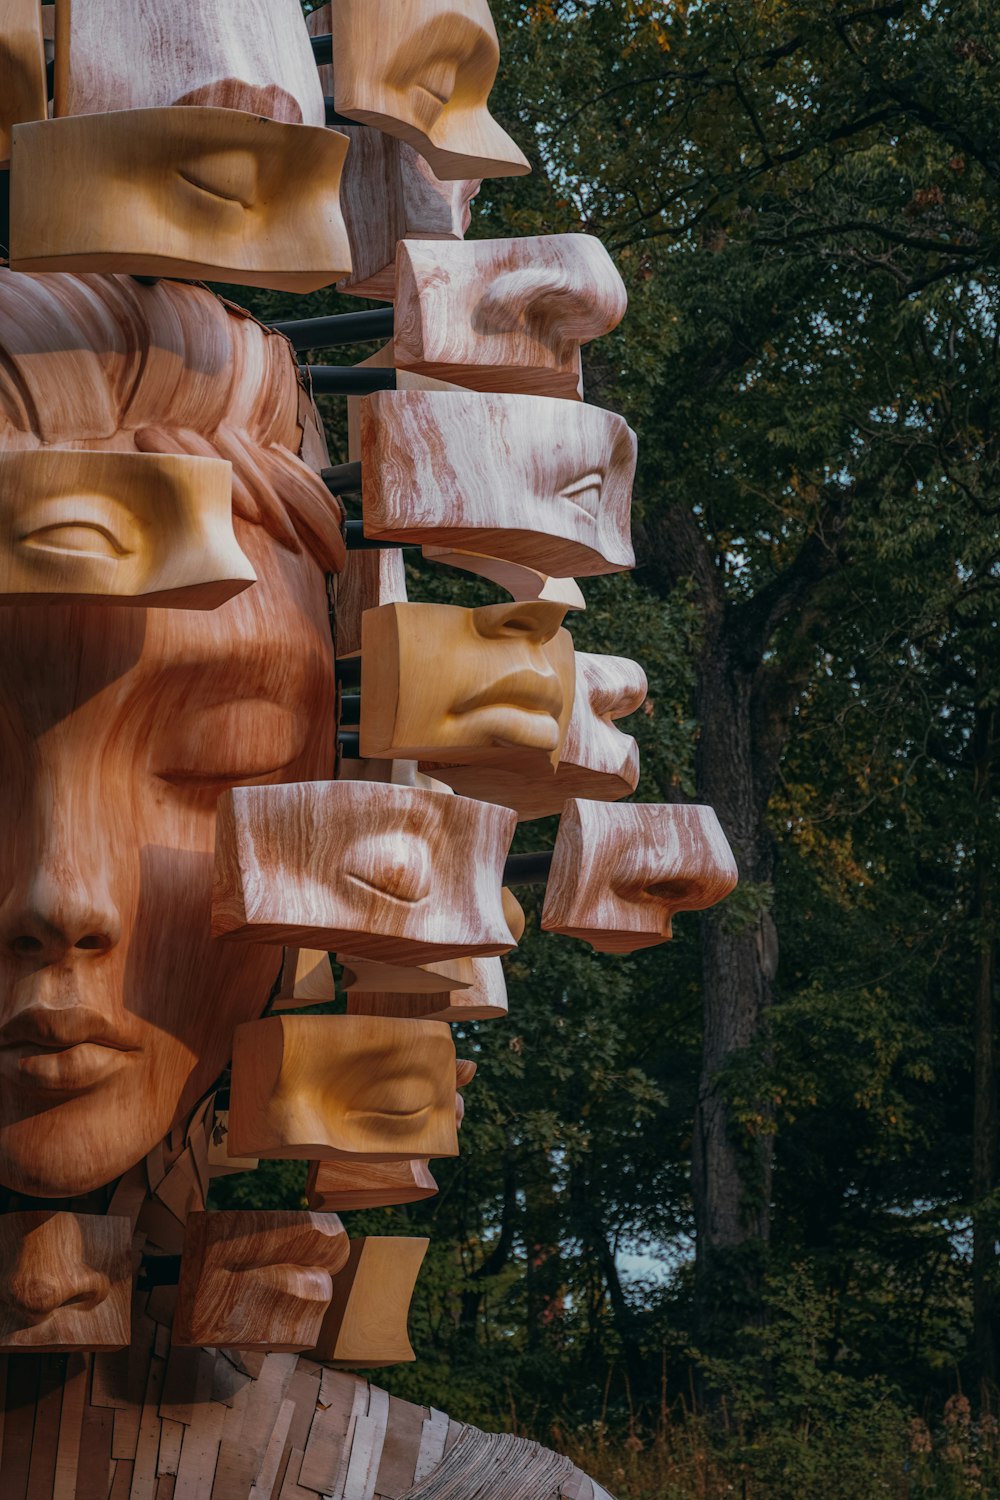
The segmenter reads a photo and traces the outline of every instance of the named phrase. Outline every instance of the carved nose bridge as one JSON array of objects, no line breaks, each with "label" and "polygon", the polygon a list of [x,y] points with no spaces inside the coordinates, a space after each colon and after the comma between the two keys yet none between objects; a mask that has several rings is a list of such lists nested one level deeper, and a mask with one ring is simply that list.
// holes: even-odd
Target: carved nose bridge
[{"label": "carved nose bridge", "polygon": [[70,957],[92,960],[113,948],[121,938],[121,917],[110,890],[110,831],[99,826],[96,815],[97,785],[85,789],[60,787],[57,778],[42,776],[36,784],[36,794],[23,811],[14,847],[17,856],[11,884],[0,906],[0,947],[6,954],[35,967],[59,963]]},{"label": "carved nose bridge", "polygon": [[476,629],[481,636],[489,638],[522,638],[536,645],[544,645],[556,635],[565,618],[566,606],[546,601],[525,601],[518,603],[481,607],[475,611]]}]

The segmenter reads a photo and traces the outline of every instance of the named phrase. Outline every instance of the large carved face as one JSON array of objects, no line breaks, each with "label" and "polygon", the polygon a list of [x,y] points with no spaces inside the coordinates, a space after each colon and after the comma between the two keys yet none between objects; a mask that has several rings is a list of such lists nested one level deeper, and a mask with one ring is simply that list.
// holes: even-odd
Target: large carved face
[{"label": "large carved face", "polygon": [[237,536],[259,579],[248,592],[211,612],[84,606],[0,607],[0,923],[0,1183],[38,1196],[76,1195],[109,1181],[149,1151],[213,1083],[228,1059],[234,1025],[259,1015],[281,963],[276,948],[213,942],[210,931],[216,799],[233,783],[298,781],[332,774],[333,672],[323,575],[317,563],[276,544],[261,527],[237,523]]}]

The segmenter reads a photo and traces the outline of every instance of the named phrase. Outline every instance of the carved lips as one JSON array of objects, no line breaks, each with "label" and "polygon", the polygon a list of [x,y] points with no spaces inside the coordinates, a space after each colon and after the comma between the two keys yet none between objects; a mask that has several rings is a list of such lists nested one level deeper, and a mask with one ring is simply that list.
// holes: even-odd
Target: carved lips
[{"label": "carved lips", "polygon": [[43,1093],[70,1094],[82,1093],[99,1085],[128,1065],[130,1054],[141,1050],[126,1030],[113,1027],[100,1013],[81,1006],[66,1008],[35,1006],[19,1013],[0,1029],[0,1072],[13,1086]]}]

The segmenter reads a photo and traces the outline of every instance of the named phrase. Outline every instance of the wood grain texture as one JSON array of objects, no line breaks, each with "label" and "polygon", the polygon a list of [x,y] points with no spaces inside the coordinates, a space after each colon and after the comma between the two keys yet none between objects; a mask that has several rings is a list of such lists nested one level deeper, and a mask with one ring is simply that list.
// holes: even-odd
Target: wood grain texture
[{"label": "wood grain texture", "polygon": [[214,1109],[207,1149],[207,1167],[209,1179],[241,1172],[255,1170],[259,1165],[259,1158],[230,1155],[228,1150],[229,1116],[229,1109]]},{"label": "wood grain texture", "polygon": [[436,244],[404,240],[397,251],[394,344],[396,366],[478,390],[556,396],[577,400],[583,395],[579,347],[613,330],[625,314],[627,299],[622,279],[601,242],[592,236],[574,234]]},{"label": "wood grain texture", "polygon": [[531,169],[522,152],[488,112],[488,100],[499,66],[499,44],[487,0],[412,0],[403,8],[394,0],[334,0],[332,11],[336,112],[405,140],[424,156],[441,180],[523,175]]},{"label": "wood grain texture", "polygon": [[572,799],[567,802],[560,821],[542,916],[542,929],[584,939],[600,952],[626,953],[671,939],[673,915],[680,911],[704,909],[720,902],[735,888],[738,878],[736,863],[713,809],[697,805],[610,804]]},{"label": "wood grain texture", "polygon": [[313,1162],[310,1166],[306,1192],[310,1207],[322,1211],[349,1212],[422,1201],[436,1195],[439,1189],[427,1163],[421,1159],[394,1163],[328,1161]]},{"label": "wood grain texture", "polygon": [[132,0],[125,6],[114,0],[56,0],[55,114],[61,117],[180,105],[197,105],[237,110],[283,122],[318,127],[326,125],[323,94],[298,0],[219,0],[208,6],[193,0]]},{"label": "wood grain texture", "polygon": [[555,776],[523,774],[515,767],[499,765],[435,768],[435,774],[463,795],[513,808],[521,821],[559,814],[570,797],[613,802],[634,792],[639,778],[639,751],[634,739],[616,728],[616,721],[636,711],[647,698],[647,678],[640,667],[628,659],[577,652],[575,657],[577,678],[573,712]]},{"label": "wood grain texture", "polygon": [[0,452],[0,604],[74,602],[213,610],[254,583],[257,577],[235,538],[232,517],[232,464],[222,459],[135,453],[107,453],[46,449],[33,452]]},{"label": "wood grain texture", "polygon": [[436,604],[395,604],[366,612],[362,622],[362,675],[360,741],[362,757],[425,759],[461,763],[502,758],[553,768],[558,761],[572,711],[576,680],[572,637],[561,627],[566,607],[536,602],[465,609]]},{"label": "wood grain texture", "polygon": [[301,1212],[231,1212],[195,1213],[188,1216],[173,1334],[173,1345],[222,1347],[281,1352],[304,1350],[314,1345],[333,1290],[333,1279],[348,1262],[348,1239],[336,1215]]},{"label": "wood grain texture", "polygon": [[407,1330],[409,1308],[419,1272],[429,1244],[427,1239],[394,1237],[384,1238],[370,1236],[351,1241],[349,1262],[334,1283],[334,1292],[315,1350],[316,1357],[337,1367],[376,1368],[415,1360]]},{"label": "wood grain texture", "polygon": [[0,606],[0,718],[5,724],[0,792],[0,951],[5,1005],[0,1043],[0,1184],[43,1200],[73,1199],[115,1182],[187,1121],[228,1064],[233,1026],[261,1015],[278,974],[279,953],[212,942],[210,924],[216,795],[230,781],[330,776],[334,763],[334,675],[324,570],[335,562],[340,510],[298,457],[300,388],[288,342],[197,287],[164,282],[149,288],[127,278],[34,277],[0,270],[0,450],[5,456],[68,448],[110,459],[166,455],[212,461],[231,473],[235,534],[259,582],[213,611],[93,607],[75,603]]},{"label": "wood grain texture", "polygon": [[275,1003],[276,1008],[291,1008],[295,1005],[313,1005],[335,999],[335,988],[329,953],[323,950],[288,948],[285,953],[281,984],[278,998]]},{"label": "wood grain texture", "polygon": [[622,418],[590,405],[561,403],[522,395],[396,390],[364,398],[360,403],[365,534],[373,538],[472,552],[518,564],[557,577],[583,577],[631,568],[635,562],[630,533],[631,496],[636,464],[636,438]]},{"label": "wood grain texture", "polygon": [[374,783],[344,781],[234,788],[217,802],[213,934],[244,942],[306,945],[409,965],[466,955],[484,956],[507,951],[514,942],[503,913],[500,877],[516,821],[514,813],[443,793]]},{"label": "wood grain texture", "polygon": [[443,993],[384,991],[352,987],[348,991],[348,1013],[354,1015],[375,1015],[443,1021],[457,1023],[502,1018],[508,1014],[507,995],[502,963],[498,957],[468,960],[474,967],[474,977],[470,987]]},{"label": "wood grain texture", "polygon": [[144,276],[189,277],[302,293],[328,286],[351,269],[349,242],[337,198],[347,139],[325,128],[281,123],[237,110],[198,107],[135,110],[67,117],[14,126],[11,160],[11,268],[23,271],[120,272]]},{"label": "wood grain texture", "polygon": [[46,119],[47,111],[46,69],[40,5],[37,0],[4,0],[0,21],[0,168],[9,162],[12,126],[20,122]]},{"label": "wood grain texture", "polygon": [[390,965],[339,954],[338,959],[343,966],[341,986],[345,991],[379,991],[410,994],[428,993],[438,995],[457,990],[467,990],[475,984],[478,967],[493,960],[462,958],[416,967]]},{"label": "wood grain texture", "polygon": [[497,584],[516,601],[536,601],[560,604],[567,610],[578,611],[586,610],[586,602],[578,584],[571,578],[555,578],[524,565],[461,550],[424,546],[421,552],[426,560],[475,574]]},{"label": "wood grain texture", "polygon": [[400,1160],[458,1155],[455,1115],[455,1053],[449,1030],[439,1023],[352,1016],[280,1016],[238,1027],[234,1036],[228,1148],[237,1155],[299,1159]]},{"label": "wood grain texture", "polygon": [[128,1345],[130,1336],[131,1258],[132,1226],[127,1218],[65,1212],[31,1211],[0,1215],[0,1352],[30,1351],[51,1353],[78,1350],[117,1349]]}]

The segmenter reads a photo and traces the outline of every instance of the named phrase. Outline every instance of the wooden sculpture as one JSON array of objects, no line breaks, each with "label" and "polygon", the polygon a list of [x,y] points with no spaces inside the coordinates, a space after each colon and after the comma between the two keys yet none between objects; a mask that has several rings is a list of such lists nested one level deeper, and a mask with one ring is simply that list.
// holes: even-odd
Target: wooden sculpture
[{"label": "wooden sculpture", "polygon": [[175,1346],[212,1346],[225,1348],[297,1351],[314,1347],[333,1292],[333,1279],[348,1264],[348,1237],[336,1215],[299,1212],[228,1212],[216,1213],[195,1212],[188,1215],[172,1341]]},{"label": "wooden sculpture", "polygon": [[415,1357],[407,1333],[408,1314],[417,1277],[430,1242],[426,1239],[368,1237],[351,1241],[349,1263],[334,1281],[334,1292],[314,1351],[317,1357],[337,1367],[374,1368],[412,1361]]},{"label": "wooden sculpture", "polygon": [[47,1211],[21,1211],[0,1215],[0,1352],[58,1352],[127,1348],[130,1337],[132,1223],[127,1217]]},{"label": "wooden sculpture", "polygon": [[[414,988],[404,992],[394,989],[363,988],[355,986],[348,989],[348,1012],[353,1015],[390,1016],[462,1023],[506,1017],[508,1009],[506,987],[501,960],[496,958],[466,960],[474,966],[475,981],[467,988],[436,992],[421,991]],[[370,976],[367,982],[376,985],[379,981],[378,976]]]},{"label": "wooden sculpture", "polygon": [[621,278],[599,239],[573,234],[508,240],[434,244],[416,241],[402,241],[397,252],[394,345],[396,366],[478,390],[582,398],[580,346],[614,329],[624,316],[627,298]]},{"label": "wooden sculpture", "polygon": [[106,453],[48,449],[19,453],[0,452],[0,604],[100,603],[213,610],[255,582],[254,570],[236,542],[232,520],[232,464],[222,459],[152,454]]},{"label": "wooden sculpture", "polygon": [[463,795],[513,808],[521,821],[560,813],[569,797],[611,802],[635,792],[639,776],[639,754],[635,739],[617,729],[614,722],[638,710],[647,696],[647,676],[637,664],[624,658],[577,652],[574,707],[555,776],[525,774],[512,765],[439,766],[434,773]]},{"label": "wooden sculpture", "polygon": [[218,802],[213,934],[252,944],[311,944],[390,962],[418,963],[465,955],[490,955],[508,951],[515,941],[503,916],[500,875],[516,822],[514,813],[444,793],[346,780],[341,782],[239,788],[226,792]]},{"label": "wooden sculpture", "polygon": [[335,999],[335,989],[329,954],[322,950],[287,948],[285,952],[280,991],[273,1008],[277,1010],[314,1005]]},{"label": "wooden sculpture", "polygon": [[574,578],[555,578],[524,565],[471,552],[425,545],[422,549],[422,556],[427,560],[473,573],[494,583],[507,592],[515,602],[537,602],[558,604],[568,611],[581,611],[586,609],[586,602],[579,586]]},{"label": "wooden sculpture", "polygon": [[712,808],[687,804],[611,804],[573,799],[567,802],[561,818],[542,915],[542,929],[584,939],[600,952],[625,953],[667,941],[672,937],[672,917],[678,911],[706,909],[724,899],[737,884],[736,862]]},{"label": "wooden sculpture", "polygon": [[335,101],[338,113],[406,140],[425,157],[440,179],[521,175],[531,170],[522,152],[489,114],[487,103],[499,66],[499,45],[487,0],[409,0],[404,8],[394,0],[332,0]]},{"label": "wooden sculpture", "polygon": [[45,119],[47,112],[46,67],[39,0],[5,0],[0,16],[0,170],[9,163],[12,127],[19,122]]},{"label": "wooden sculpture", "polygon": [[484,959],[462,958],[416,967],[384,964],[377,961],[358,959],[342,954],[337,956],[343,967],[341,986],[348,994],[352,991],[372,992],[380,990],[396,993],[427,993],[436,995],[474,987],[478,965],[492,962]]},{"label": "wooden sculpture", "polygon": [[180,105],[236,110],[282,122],[322,128],[325,124],[323,91],[298,0],[214,0],[210,6],[175,0],[132,0],[124,7],[115,0],[56,0],[55,109],[56,116],[88,115]]},{"label": "wooden sculpture", "polygon": [[73,116],[14,126],[11,162],[10,267],[22,271],[128,272],[133,275],[202,278],[295,292],[310,292],[330,284],[351,269],[349,245],[338,202],[338,186],[348,143],[346,138],[326,129],[284,123],[231,108],[187,107],[147,109]]},{"label": "wooden sculpture", "polygon": [[633,567],[635,561],[630,538],[631,493],[636,463],[636,438],[621,417],[590,405],[558,403],[529,396],[396,390],[367,397],[360,404],[365,534],[371,538],[476,552],[543,571],[556,577],[590,576]]},{"label": "wooden sculpture", "polygon": [[300,1159],[397,1160],[457,1155],[454,1112],[455,1055],[449,1029],[439,1023],[353,1016],[281,1016],[239,1026],[233,1038],[233,1074],[229,1116],[229,1150],[236,1155]]},{"label": "wooden sculpture", "polygon": [[572,637],[561,628],[565,607],[537,602],[464,609],[446,605],[397,604],[366,612],[362,624],[362,677],[360,741],[363,758],[419,758],[463,762],[492,758],[500,748],[516,759],[531,753],[555,766],[572,712],[575,683]]},{"label": "wooden sculpture", "polygon": [[438,1187],[426,1161],[417,1159],[397,1163],[374,1162],[318,1161],[311,1164],[307,1181],[307,1197],[310,1207],[318,1211],[351,1212],[389,1206],[397,1206],[429,1199],[438,1193]]}]

